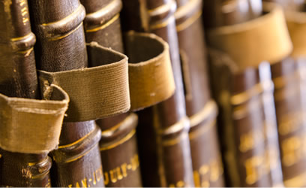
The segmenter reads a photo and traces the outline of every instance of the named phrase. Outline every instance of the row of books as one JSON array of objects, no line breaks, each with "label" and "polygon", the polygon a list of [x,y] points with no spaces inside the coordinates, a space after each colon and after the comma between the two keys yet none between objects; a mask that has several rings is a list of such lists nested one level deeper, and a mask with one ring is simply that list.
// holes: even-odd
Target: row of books
[{"label": "row of books", "polygon": [[139,187],[143,186],[158,187],[213,187],[234,186],[239,187],[306,186],[305,116],[306,100],[304,47],[305,3],[292,0],[275,1],[270,0],[224,0],[40,0],[0,0],[0,186],[37,187]]}]

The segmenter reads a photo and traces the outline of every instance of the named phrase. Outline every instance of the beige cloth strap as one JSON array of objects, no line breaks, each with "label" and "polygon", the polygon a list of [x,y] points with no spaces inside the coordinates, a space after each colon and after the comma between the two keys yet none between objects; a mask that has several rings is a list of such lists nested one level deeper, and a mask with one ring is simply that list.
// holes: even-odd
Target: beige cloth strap
[{"label": "beige cloth strap", "polygon": [[50,98],[50,100],[39,100],[8,97],[0,94],[0,120],[1,124],[0,129],[0,147],[5,150],[12,152],[27,153],[42,153],[51,151],[57,147],[59,140],[60,133],[65,112],[68,107],[69,97],[62,89],[54,85],[52,85],[45,90]]},{"label": "beige cloth strap", "polygon": [[293,45],[293,50],[291,55],[296,58],[300,56],[306,56],[306,35],[305,37],[306,31],[306,13],[304,12],[297,12],[290,11],[286,12],[286,19],[288,28]]},{"label": "beige cloth strap", "polygon": [[169,47],[162,39],[152,34],[142,34],[133,32],[127,34],[125,38],[126,42],[126,52],[131,61],[128,65],[126,56],[120,53],[101,46],[96,43],[90,43],[88,46],[88,53],[91,64],[95,65],[99,64],[100,66],[74,70],[57,72],[38,71],[40,79],[50,84],[55,84],[60,86],[69,94],[70,102],[65,121],[71,122],[92,120],[107,117],[126,112],[129,110],[137,110],[145,108],[167,99],[174,93],[175,87],[169,55]]},{"label": "beige cloth strap", "polygon": [[175,90],[175,85],[171,65],[169,54],[169,49],[168,44],[159,37],[153,34],[149,34],[129,32],[125,36],[126,52],[129,58],[129,78],[131,101],[131,110],[133,111],[142,109],[151,106],[167,99],[172,96]]},{"label": "beige cloth strap", "polygon": [[263,3],[263,7],[265,14],[260,17],[244,23],[221,27],[214,29],[208,30],[208,44],[212,47],[225,52],[236,62],[240,69],[244,69],[250,66],[258,66],[261,62],[266,60],[274,64],[290,54],[292,50],[292,43],[291,43],[282,9],[278,5],[271,3]]},{"label": "beige cloth strap", "polygon": [[49,83],[58,85],[62,88],[69,94],[70,100],[69,106],[65,120],[69,122],[83,121],[92,120],[104,117],[108,117],[114,115],[126,112],[130,109],[130,100],[128,82],[128,64],[126,56],[110,49],[99,46],[97,43],[91,43],[88,47],[88,53],[90,61],[98,61],[102,66],[57,72],[51,72],[39,71],[39,75],[40,79],[48,81]]}]

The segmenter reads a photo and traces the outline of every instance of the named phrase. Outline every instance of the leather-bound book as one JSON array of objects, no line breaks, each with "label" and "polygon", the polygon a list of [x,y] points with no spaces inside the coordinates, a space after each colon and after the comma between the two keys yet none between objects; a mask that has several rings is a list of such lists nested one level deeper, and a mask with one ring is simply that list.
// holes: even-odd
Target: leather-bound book
[{"label": "leather-bound book", "polygon": [[[102,129],[102,137],[100,143],[100,148],[101,156],[104,172],[105,186],[110,187],[142,187],[140,169],[139,165],[135,128],[138,122],[137,114],[124,113],[113,117],[96,120],[97,125]],[[84,25],[86,38],[86,42],[90,42],[94,41],[105,47],[109,47],[115,50],[123,53],[123,46],[120,22],[119,13],[122,7],[122,3],[121,0],[102,1],[96,0],[81,0],[81,2],[84,6],[87,14],[84,21]],[[115,141],[120,144],[110,147],[109,147]],[[98,66],[101,64],[91,64],[88,66]]]},{"label": "leather-bound book", "polygon": [[304,37],[305,19],[304,20],[305,12],[305,1],[295,1],[291,0],[283,1],[275,1],[270,0],[270,2],[274,2],[280,4],[284,9],[288,28],[293,44],[293,50],[289,57],[281,61],[277,61],[271,68],[272,77],[275,87],[274,95],[278,127],[282,167],[284,179],[284,185],[288,187],[301,187],[306,186],[305,173],[306,175],[306,161],[304,153],[305,143],[304,139],[306,127],[305,110],[305,96],[303,93],[303,77],[299,74],[303,73],[303,69],[300,65],[305,64],[304,56],[306,55],[305,46],[304,42],[306,38]]},{"label": "leather-bound book", "polygon": [[271,66],[273,80],[275,87],[274,95],[278,128],[281,156],[282,167],[285,186],[305,186],[304,173],[305,175],[306,163],[305,158],[303,155],[305,128],[306,124],[303,111],[304,110],[300,88],[301,82],[299,75],[298,64],[293,58],[289,58],[287,59],[275,64]]},{"label": "leather-bound book", "polygon": [[[169,43],[170,51],[170,57],[176,86],[176,90],[173,96],[165,101],[158,104],[139,113],[138,135],[140,135],[138,141],[140,159],[143,184],[145,186],[175,186],[179,187],[186,186],[194,186],[190,148],[190,144],[188,136],[190,123],[186,115],[184,95],[178,45],[174,14],[176,9],[176,5],[175,1],[169,0],[163,0],[159,1],[153,0],[140,1],[134,0],[123,0],[123,10],[121,14],[122,24],[124,31],[130,30],[150,32],[156,34]],[[149,148],[152,146],[157,146],[154,148]],[[150,157],[146,158],[149,154]]]},{"label": "leather-bound book", "polygon": [[[29,4],[30,8],[33,31],[37,37],[37,46],[35,47],[37,66],[42,70],[52,72],[56,72],[82,68],[87,67],[88,63],[85,41],[85,36],[83,28],[83,20],[85,17],[85,10],[78,0],[55,0],[51,1],[47,0],[31,0]],[[52,186],[79,187],[77,186],[88,187],[104,187],[101,159],[98,145],[101,135],[101,131],[96,125],[94,121],[87,121],[85,122],[64,122],[62,128],[58,149],[52,152],[53,163],[52,170]]]},{"label": "leather-bound book", "polygon": [[176,22],[176,27],[178,35],[185,90],[186,111],[189,118],[191,126],[189,134],[195,186],[200,187],[220,187],[224,186],[223,177],[223,168],[219,146],[216,125],[216,119],[218,112],[216,104],[210,95],[210,87],[208,81],[208,75],[206,57],[206,50],[203,25],[202,20],[202,0],[186,0],[176,0],[178,7],[175,14]]},{"label": "leather-bound book", "polygon": [[[280,7],[272,4],[262,4],[260,0],[244,1],[222,1],[217,1],[204,3],[204,12],[207,12],[208,17],[204,17],[204,22],[208,29],[207,39],[210,46],[227,54],[229,59],[232,59],[232,63],[227,63],[230,71],[236,66],[240,72],[245,72],[246,80],[251,78],[246,71],[252,67],[255,71],[261,62],[265,60],[270,62],[280,61],[290,54],[292,47],[284,20],[284,16]],[[258,117],[261,126],[260,130],[255,127],[251,128],[251,136],[257,139],[258,135],[264,143],[261,147],[264,151],[264,159],[266,162],[264,173],[261,172],[261,165],[250,178],[253,178],[252,181],[245,179],[239,183],[239,178],[231,177],[230,180],[236,180],[232,184],[239,186],[243,185],[250,186],[274,186],[279,185],[281,180],[274,177],[282,177],[271,173],[275,172],[279,173],[279,159],[273,161],[273,157],[277,159],[277,155],[272,156],[271,148],[278,148],[277,143],[268,132],[270,125],[266,121],[272,118],[266,113],[267,105],[261,98],[262,103],[261,108],[257,113],[263,113],[261,119]],[[246,91],[245,94],[238,95],[237,100],[243,101],[252,97],[254,93],[258,93],[255,88],[250,91]],[[243,156],[248,158],[245,165],[252,165],[253,158],[260,161],[262,157],[262,153],[254,154]],[[257,146],[253,138],[251,138],[251,146],[250,144],[247,135],[239,135],[240,139],[247,140],[246,147]],[[230,156],[225,152],[222,157],[227,165],[231,163]],[[228,140],[224,136],[222,145],[226,148],[228,144]],[[216,76],[212,87],[220,87],[215,85],[223,81],[218,81]],[[263,90],[257,78],[256,85],[258,85],[257,90]],[[248,122],[244,121],[243,124],[252,126],[253,122]],[[242,171],[237,174],[243,177],[247,173]],[[219,96],[217,91],[215,94],[217,101]],[[235,174],[226,169],[227,174]],[[213,63],[212,67],[218,66],[218,63]],[[221,122],[220,125],[226,125],[226,122]],[[220,128],[221,136],[223,131],[227,131]],[[222,114],[221,118],[227,114]],[[255,111],[252,115],[256,116]],[[266,95],[262,93],[260,96]],[[274,49],[279,47],[279,50]],[[239,81],[236,85],[239,86]],[[253,121],[253,118],[249,119]],[[275,161],[278,163],[275,165]]]},{"label": "leather-bound book", "polygon": [[[35,43],[35,36],[31,31],[30,21],[28,8],[28,4],[26,0],[4,0],[0,2],[0,86],[0,93],[10,97],[28,98],[35,99],[39,99],[39,94],[36,70],[34,52],[33,48]],[[0,151],[0,185],[4,187],[8,186],[25,187],[29,186],[40,187],[50,187],[50,175],[49,171],[51,166],[51,160],[44,151],[40,154],[29,154],[9,151],[2,149]],[[5,110],[3,107],[1,110]]]},{"label": "leather-bound book", "polygon": [[213,87],[214,95],[220,107],[219,125],[222,150],[223,153],[224,167],[227,186],[244,187],[272,186],[273,184],[270,174],[270,165],[269,150],[265,136],[265,120],[264,107],[262,101],[262,90],[257,69],[251,68],[247,68],[241,71],[230,58],[217,52],[213,51],[209,53],[213,59],[212,64],[212,84],[219,84]]}]

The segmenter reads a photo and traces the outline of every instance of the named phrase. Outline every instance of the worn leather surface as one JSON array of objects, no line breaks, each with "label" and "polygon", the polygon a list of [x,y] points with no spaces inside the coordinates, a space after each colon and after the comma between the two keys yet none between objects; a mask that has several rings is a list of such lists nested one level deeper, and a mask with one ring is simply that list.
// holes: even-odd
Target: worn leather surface
[{"label": "worn leather surface", "polygon": [[[125,0],[123,3],[123,10],[121,16],[123,27],[125,31],[131,30],[151,32],[159,36],[169,43],[170,51],[170,56],[176,87],[176,91],[172,97],[165,101],[156,105],[151,109],[146,109],[139,118],[140,122],[146,122],[149,124],[138,124],[143,127],[150,126],[157,132],[157,144],[154,152],[147,147],[151,145],[149,140],[139,141],[140,152],[149,152],[158,156],[147,158],[141,158],[147,154],[140,154],[140,162],[145,165],[142,167],[148,167],[152,164],[158,164],[158,168],[142,168],[143,182],[143,186],[193,186],[192,168],[190,152],[189,140],[186,136],[189,129],[189,123],[183,120],[186,118],[181,69],[179,58],[179,54],[177,36],[175,28],[175,21],[174,14],[176,6],[174,1],[167,0],[141,1],[129,1]],[[170,133],[166,131],[168,128],[180,126],[177,132]],[[150,136],[153,133],[142,131],[137,133],[142,137],[146,135]],[[161,143],[175,139],[174,145],[165,145]],[[143,118],[153,119],[153,121],[147,121]],[[185,123],[175,124],[181,121]],[[146,128],[139,128],[140,131]],[[157,172],[152,170],[159,170]]]},{"label": "worn leather surface", "polygon": [[[42,70],[52,72],[83,68],[88,66],[85,40],[85,36],[83,28],[83,20],[85,17],[85,10],[78,0],[74,0],[62,1],[63,0],[47,1],[38,0],[30,2],[30,6],[33,30],[37,36],[36,57],[38,67]],[[93,120],[87,122],[63,123],[62,132],[60,138],[60,146],[72,144],[68,149],[62,151],[67,155],[77,156],[81,157],[74,161],[61,163],[56,161],[54,163],[52,178],[52,186],[66,186],[70,185],[77,186],[77,182],[80,186],[89,183],[91,178],[91,186],[104,186],[103,177],[101,177],[102,169],[98,144],[85,137],[97,129]],[[76,144],[82,141],[84,145],[79,149]],[[88,151],[87,154],[83,152]],[[99,176],[99,182],[97,176]]]},{"label": "worn leather surface", "polygon": [[1,179],[0,180],[0,185],[4,187],[5,186],[28,187],[51,187],[50,170],[52,162],[50,158],[47,153],[39,154],[32,154],[16,153],[10,152],[0,149],[0,155],[1,153],[0,162],[0,170],[1,168],[0,175]]},{"label": "worn leather surface", "polygon": [[[10,97],[16,97],[38,99],[40,95],[38,88],[38,84],[36,72],[35,60],[33,47],[35,43],[35,36],[31,31],[29,16],[28,5],[26,1],[17,1],[5,0],[0,2],[0,93]],[[20,153],[12,153],[1,149],[0,154],[0,186],[18,186],[22,187],[27,186],[50,186],[49,179],[49,170],[51,164],[46,154],[34,154],[32,155]],[[30,175],[36,176],[43,175],[39,178],[35,179],[24,175],[28,173]],[[35,170],[38,167],[43,169],[43,173]],[[45,163],[37,164],[44,160],[49,161]],[[29,162],[32,162],[33,167],[29,166]]]},{"label": "worn leather surface", "polygon": [[0,3],[0,8],[1,12],[0,19],[0,57],[1,55],[0,62],[1,71],[0,78],[0,92],[5,95],[12,97],[33,98],[39,98],[39,94],[34,53],[33,47],[35,43],[35,35],[31,31],[28,7],[27,2],[22,3],[18,1],[11,1],[5,0]]}]

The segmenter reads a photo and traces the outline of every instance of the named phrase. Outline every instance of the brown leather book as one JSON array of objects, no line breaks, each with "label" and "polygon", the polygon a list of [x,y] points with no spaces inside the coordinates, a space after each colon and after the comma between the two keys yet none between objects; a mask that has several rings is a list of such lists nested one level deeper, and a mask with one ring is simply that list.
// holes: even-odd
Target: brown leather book
[{"label": "brown leather book", "polygon": [[248,68],[244,70],[240,70],[236,67],[234,62],[227,56],[219,52],[211,51],[210,56],[213,60],[211,65],[212,67],[212,81],[214,94],[220,107],[220,116],[218,120],[219,126],[224,165],[225,175],[227,182],[227,186],[244,187],[272,186],[273,182],[271,175],[269,149],[267,145],[267,139],[265,133],[265,121],[264,106],[262,102],[262,97],[263,91],[259,79],[258,71],[253,68]]},{"label": "brown leather book", "polygon": [[[141,179],[141,175],[139,166],[137,146],[135,131],[136,126],[138,122],[138,118],[136,114],[126,113],[113,117],[96,120],[97,125],[102,129],[102,137],[100,141],[100,149],[104,173],[105,186],[110,187],[142,187]],[[123,46],[120,22],[119,13],[122,7],[122,2],[119,0],[106,1],[92,0],[81,0],[81,2],[85,7],[87,14],[84,21],[84,25],[86,38],[86,42],[90,42],[94,41],[105,47],[109,47],[115,50],[123,53]],[[88,66],[97,66],[102,64],[91,64]]]},{"label": "brown leather book", "polygon": [[[5,0],[0,2],[0,76],[0,93],[12,97],[39,99],[39,94],[35,62],[34,52],[33,48],[35,43],[35,36],[31,31],[30,21],[28,8],[28,4],[26,0],[15,1],[9,1]],[[2,149],[0,151],[0,185],[5,186],[28,187],[26,186],[43,187],[50,187],[50,175],[49,171],[51,166],[51,160],[44,151],[40,154],[29,154],[6,151]]]},{"label": "brown leather book", "polygon": [[[31,19],[33,30],[37,37],[37,44],[35,48],[37,64],[40,69],[51,72],[55,72],[83,68],[88,65],[85,41],[85,36],[83,28],[83,20],[85,17],[85,10],[78,0],[65,0],[67,1],[57,0],[52,1],[46,0],[30,0]],[[86,122],[64,122],[62,128],[59,145],[58,149],[52,152],[53,161],[52,174],[52,186],[78,187],[79,186],[103,187],[104,186],[100,154],[98,145],[101,135],[101,131],[96,125],[94,121],[88,121]]]},{"label": "brown leather book", "polygon": [[281,61],[277,62],[271,66],[272,77],[275,87],[274,94],[279,137],[282,167],[285,186],[292,187],[301,187],[306,186],[305,174],[306,172],[306,164],[304,152],[305,145],[304,138],[306,121],[304,117],[305,107],[305,101],[302,89],[303,87],[303,78],[301,74],[304,60],[303,57],[305,54],[303,38],[303,24],[305,19],[302,18],[301,14],[305,14],[305,1],[292,1],[294,0],[281,1],[269,0],[269,2],[274,2],[280,4],[284,9],[287,21],[287,24],[293,44],[293,50],[289,57]]},{"label": "brown leather book", "polygon": [[[226,171],[229,178],[230,185],[241,186],[275,186],[279,185],[281,181],[279,173],[279,163],[277,152],[277,141],[275,132],[271,138],[270,128],[273,127],[267,122],[271,118],[267,112],[267,102],[260,98],[265,95],[262,91],[263,89],[258,79],[259,74],[244,72],[254,66],[255,73],[259,63],[267,58],[272,58],[267,56],[258,59],[258,62],[250,63],[247,57],[257,57],[261,54],[251,56],[251,50],[243,52],[244,49],[238,49],[234,44],[231,48],[241,53],[236,53],[232,50],[228,48],[223,52],[231,54],[230,58],[235,58],[231,63],[226,63],[230,72],[235,72],[233,70],[238,68],[239,72],[245,75],[240,78],[244,83],[250,79],[254,79],[253,86],[247,86],[254,89],[241,88],[238,94],[233,93],[233,98],[242,101],[253,100],[253,94],[263,93],[255,97],[260,99],[260,105],[257,105],[258,111],[248,111],[253,114],[244,114],[242,121],[240,122],[233,117],[233,121],[242,125],[250,126],[248,131],[243,134],[239,133],[239,130],[220,130],[222,135],[222,132],[232,131],[244,144],[238,148],[233,145],[231,146],[233,150],[239,150],[238,154],[243,154],[237,159],[245,161],[245,171],[238,171],[236,174],[231,171],[233,168],[229,166],[233,158],[234,154],[227,154],[235,151],[231,151],[228,141],[231,137],[221,136],[223,148],[228,151],[223,156],[225,162],[227,167]],[[241,33],[252,30],[249,26],[255,23],[255,21],[262,13],[261,1],[256,0],[252,1],[220,1],[208,2],[204,4],[204,9],[209,17],[203,17],[207,19],[206,25],[210,30],[210,37],[213,36],[213,31],[222,33],[226,30],[235,34],[235,28],[241,27]],[[282,54],[278,55],[278,59],[284,58],[288,54],[291,49],[291,44],[287,41],[285,46],[289,47]],[[240,46],[254,46],[250,41],[239,38],[236,44],[244,44]],[[222,105],[222,90],[215,93],[217,101],[218,99]],[[223,82],[218,80],[216,76],[213,82],[213,87],[223,87],[215,85]],[[222,128],[227,125],[226,121],[231,121],[229,116],[227,119],[220,123]],[[257,148],[258,147],[262,148],[253,153],[247,153],[248,150]],[[242,87],[244,84],[237,80],[236,87]],[[254,160],[260,161],[264,160],[266,163],[259,162],[254,166]],[[210,45],[217,45],[209,37]],[[226,116],[229,112],[225,111],[221,117]],[[256,121],[259,127],[252,127]],[[224,109],[231,108],[226,106],[224,101]],[[258,136],[262,142],[257,143]],[[265,5],[265,12],[269,6]],[[218,67],[218,63],[211,65]],[[272,153],[272,147],[276,152]],[[279,17],[283,19],[281,13]],[[245,9],[242,10],[242,4]],[[285,29],[285,38],[287,37]],[[225,40],[223,44],[227,44]],[[242,105],[238,101],[237,104]],[[247,117],[247,121],[243,120]],[[275,172],[278,174],[271,174]],[[253,173],[249,175],[246,173]],[[218,69],[222,70],[222,67]],[[250,106],[256,106],[255,104]],[[225,135],[230,133],[224,133]],[[241,148],[242,146],[246,149]],[[277,9],[281,12],[279,8]]]},{"label": "brown leather book", "polygon": [[[137,132],[139,136],[139,153],[144,186],[194,186],[192,171],[192,167],[190,149],[190,145],[188,136],[189,128],[189,121],[186,115],[181,70],[177,37],[175,26],[175,19],[174,14],[176,7],[175,1],[166,0],[158,1],[153,0],[141,1],[135,1],[123,0],[123,10],[121,16],[124,31],[130,30],[150,32],[156,34],[169,43],[170,50],[170,54],[176,87],[176,92],[171,98],[139,113],[139,123]],[[152,155],[149,157],[145,156]]]},{"label": "brown leather book", "polygon": [[178,7],[175,14],[176,22],[176,28],[178,35],[182,67],[185,92],[185,97],[187,114],[190,119],[191,127],[189,134],[195,186],[200,187],[220,187],[224,186],[223,177],[223,170],[219,145],[219,140],[217,134],[216,123],[216,119],[218,112],[216,104],[210,95],[210,87],[208,81],[208,75],[206,57],[206,49],[204,35],[204,31],[202,23],[202,0],[188,1],[176,0]]},{"label": "brown leather book", "polygon": [[303,97],[301,94],[301,80],[299,76],[298,64],[294,59],[289,58],[271,66],[273,80],[275,87],[274,94],[278,127],[278,131],[280,144],[281,158],[284,181],[285,186],[305,186],[306,184],[304,180],[306,167],[305,157],[303,155],[305,128],[305,124],[306,122],[304,116]]}]

